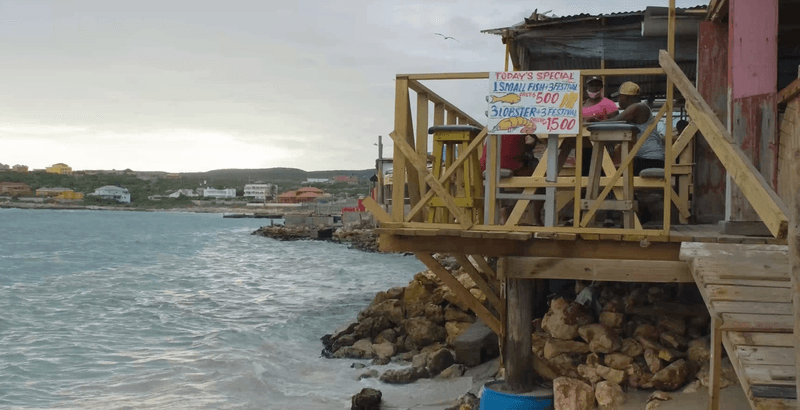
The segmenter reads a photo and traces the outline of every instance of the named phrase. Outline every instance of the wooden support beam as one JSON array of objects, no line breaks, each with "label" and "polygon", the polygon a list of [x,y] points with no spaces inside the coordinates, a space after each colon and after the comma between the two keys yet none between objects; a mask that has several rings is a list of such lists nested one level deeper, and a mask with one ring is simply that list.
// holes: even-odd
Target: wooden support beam
[{"label": "wooden support beam", "polygon": [[394,132],[390,132],[390,136],[393,140],[395,145],[411,164],[416,168],[418,172],[425,174],[425,180],[436,193],[440,199],[442,199],[450,212],[456,217],[460,225],[465,229],[469,228],[472,224],[467,219],[455,202],[450,194],[427,170],[426,163],[419,158],[413,148],[409,146],[407,142]]},{"label": "wooden support beam", "polygon": [[699,130],[697,124],[692,121],[681,133],[675,142],[672,147],[672,153],[673,161],[678,158],[681,153],[688,145],[693,139],[695,135]]},{"label": "wooden support beam", "polygon": [[792,196],[792,204],[791,223],[789,224],[788,241],[790,269],[789,270],[792,287],[793,325],[794,341],[794,354],[796,370],[796,390],[798,397],[798,406],[800,409],[800,193],[796,189],[800,181],[800,164],[795,163],[792,169],[792,174],[788,177],[795,189]]},{"label": "wooden support beam", "polygon": [[[469,145],[458,157],[453,163],[442,175],[439,179],[439,183],[443,185],[452,175],[469,157],[481,144],[487,136],[488,129],[484,128]],[[413,216],[417,214],[434,195],[435,191],[430,190],[424,194],[424,195],[416,206],[414,206],[406,217],[405,221],[411,221]]]},{"label": "wooden support beam", "polygon": [[[399,146],[395,143],[393,152],[393,182],[391,210],[392,219],[395,221],[403,221],[404,217],[406,177],[405,155],[401,150]],[[405,130],[407,123],[405,116],[407,112],[406,105],[409,97],[408,88],[408,80],[403,78],[397,78],[396,83],[394,129],[399,131],[401,138],[405,139],[406,135]]]},{"label": "wooden support beam", "polygon": [[506,373],[506,383],[514,393],[530,392],[535,386],[534,381],[532,343],[531,339],[534,301],[533,300],[533,281],[521,279],[507,279],[506,289],[507,313],[507,332],[504,342],[504,354]]},{"label": "wooden support beam", "polygon": [[477,254],[473,254],[469,256],[471,256],[473,260],[477,263],[478,267],[488,278],[492,279],[496,279],[497,275],[491,267],[483,256]]},{"label": "wooden support beam", "polygon": [[783,89],[778,92],[777,99],[779,104],[787,103],[799,94],[800,94],[800,78],[798,78],[789,85]]},{"label": "wooden support beam", "polygon": [[380,250],[391,252],[465,253],[491,256],[523,256],[567,258],[621,259],[640,260],[666,260],[679,261],[681,243],[675,242],[651,242],[648,247],[642,248],[639,242],[621,242],[601,241],[536,239],[527,241],[522,241],[515,239],[483,238],[473,238],[458,236],[405,236],[380,234]]},{"label": "wooden support beam", "polygon": [[[429,112],[429,104],[428,95],[425,93],[417,93],[416,132],[416,143],[415,147],[418,155],[427,162],[428,136]],[[419,173],[418,177],[418,181],[420,193],[420,197],[425,195],[428,190],[423,175]],[[420,216],[419,221],[424,220],[424,215]]]},{"label": "wooden support beam", "polygon": [[[501,322],[485,307],[455,278],[436,260],[429,253],[420,252],[416,252],[415,256],[422,262],[449,288],[479,317],[497,334],[501,335]],[[529,341],[531,336],[528,336]]]},{"label": "wooden support beam", "polygon": [[456,106],[440,96],[419,82],[412,78],[409,78],[408,85],[411,89],[418,93],[422,93],[427,94],[429,100],[434,103],[441,103],[445,105],[448,112],[454,112],[457,117],[461,117],[466,119],[469,125],[480,127],[484,127],[485,124],[478,121]]},{"label": "wooden support beam", "polygon": [[495,293],[481,275],[464,254],[454,254],[454,256],[458,262],[476,284],[481,291],[497,312],[499,312],[502,318],[504,315],[505,305]]},{"label": "wooden support beam", "polygon": [[676,282],[695,283],[687,263],[680,261],[657,261],[572,258],[514,257],[509,257],[507,262],[509,266],[509,277],[520,279],[563,279],[611,281],[675,283]]},{"label": "wooden support beam", "polygon": [[361,201],[362,203],[367,210],[372,214],[379,223],[386,223],[391,222],[391,216],[383,210],[377,202],[371,197],[367,197]]},{"label": "wooden support beam", "polygon": [[735,142],[730,134],[692,84],[668,53],[662,50],[659,59],[661,65],[667,72],[669,77],[687,101],[686,107],[689,114],[703,134],[706,140],[729,174],[774,236],[780,239],[785,238],[788,230],[788,208],[769,185],[764,178]]},{"label": "wooden support beam", "polygon": [[721,329],[722,323],[722,319],[716,316],[711,316],[711,341],[710,358],[709,387],[708,392],[710,399],[709,410],[719,410],[720,406],[720,394],[721,368],[722,352],[723,348],[722,343],[722,333]]}]

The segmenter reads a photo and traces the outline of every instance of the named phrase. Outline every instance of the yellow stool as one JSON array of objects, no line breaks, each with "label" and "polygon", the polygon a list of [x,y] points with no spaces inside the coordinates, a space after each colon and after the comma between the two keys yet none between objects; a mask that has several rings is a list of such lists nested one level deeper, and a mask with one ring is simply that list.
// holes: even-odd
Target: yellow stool
[{"label": "yellow stool", "polygon": [[[464,161],[458,170],[453,173],[453,177],[443,184],[454,199],[455,204],[462,209],[471,222],[483,224],[483,182],[480,171],[480,164],[476,156],[472,156]],[[433,149],[432,153],[434,157],[433,176],[438,180],[452,165],[455,161],[457,152],[466,150],[467,147],[483,129],[474,126],[462,125],[440,125],[429,128],[428,133],[433,135]],[[429,209],[427,219],[429,223],[451,223],[454,219],[441,198],[433,197],[429,202]]]},{"label": "yellow stool", "polygon": [[[592,155],[585,198],[581,203],[581,209],[585,211],[591,208],[595,203],[600,193],[600,184],[603,156],[606,144],[620,144],[622,159],[626,158],[637,139],[638,129],[635,125],[624,123],[601,123],[589,125],[587,129],[590,133],[590,139],[593,143]],[[633,162],[631,161],[622,174],[623,185],[622,197],[611,200],[605,199],[597,210],[614,210],[623,212],[623,225],[625,229],[633,229],[635,225],[636,204],[633,194]],[[594,216],[590,221],[589,226],[594,220]]]}]

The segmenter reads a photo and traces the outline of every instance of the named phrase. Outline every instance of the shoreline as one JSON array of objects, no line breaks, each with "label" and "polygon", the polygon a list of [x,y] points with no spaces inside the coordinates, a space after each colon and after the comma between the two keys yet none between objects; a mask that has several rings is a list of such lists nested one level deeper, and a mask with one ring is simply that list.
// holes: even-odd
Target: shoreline
[{"label": "shoreline", "polygon": [[104,211],[152,212],[173,212],[196,213],[241,213],[244,208],[211,207],[207,208],[201,207],[160,208],[150,208],[92,205],[75,205],[53,204],[29,203],[20,203],[0,202],[0,209],[19,209],[42,210],[81,210]]}]

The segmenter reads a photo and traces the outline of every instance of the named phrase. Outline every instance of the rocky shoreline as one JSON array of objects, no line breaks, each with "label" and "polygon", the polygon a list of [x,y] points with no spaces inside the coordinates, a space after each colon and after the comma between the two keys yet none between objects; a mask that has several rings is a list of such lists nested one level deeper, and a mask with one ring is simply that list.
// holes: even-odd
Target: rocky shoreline
[{"label": "rocky shoreline", "polygon": [[[547,314],[533,321],[532,348],[534,355],[534,367],[540,382],[553,390],[555,409],[590,410],[599,405],[605,409],[621,409],[630,391],[652,391],[645,407],[650,410],[673,398],[668,392],[694,393],[709,385],[710,319],[695,289],[677,284],[626,283],[620,282],[590,283],[574,281],[556,294],[550,295]],[[335,359],[372,359],[372,364],[358,378],[378,378],[382,383],[401,384],[412,383],[421,378],[451,378],[469,375],[470,368],[492,360],[500,353],[498,339],[431,271],[424,271],[416,274],[408,286],[389,289],[378,293],[369,306],[358,314],[357,321],[322,338],[323,356]],[[455,260],[444,255],[434,255],[478,300],[491,309],[481,291]],[[739,382],[728,358],[723,360],[721,387],[735,385]],[[466,394],[451,409],[468,410],[478,408],[478,399]],[[489,372],[483,371],[484,381],[504,378],[504,370],[495,358],[496,366]],[[376,367],[390,363],[399,364],[406,367],[380,372]]]},{"label": "rocky shoreline", "polygon": [[379,252],[379,246],[378,237],[372,229],[346,228],[326,228],[283,226],[267,226],[259,228],[251,234],[270,238],[282,241],[309,240],[317,240],[337,243],[348,244],[350,249],[355,249],[367,252]]}]

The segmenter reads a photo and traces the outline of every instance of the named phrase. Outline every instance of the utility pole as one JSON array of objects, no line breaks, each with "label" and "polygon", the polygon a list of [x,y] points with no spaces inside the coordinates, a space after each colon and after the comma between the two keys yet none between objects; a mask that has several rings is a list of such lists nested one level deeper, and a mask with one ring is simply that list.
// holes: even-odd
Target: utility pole
[{"label": "utility pole", "polygon": [[382,137],[380,134],[378,137],[378,164],[377,168],[378,172],[378,180],[377,193],[376,198],[378,203],[383,207],[384,202],[383,165],[383,150]]}]

